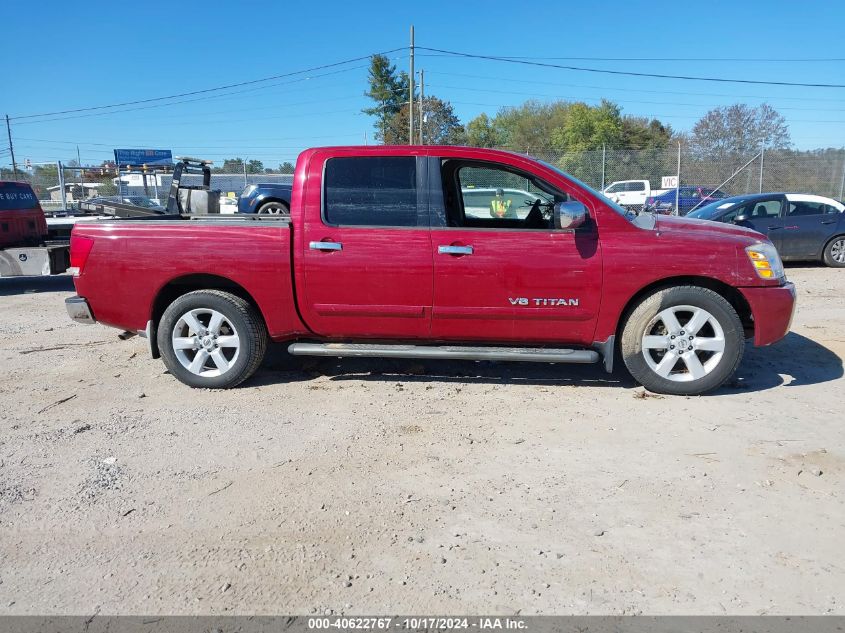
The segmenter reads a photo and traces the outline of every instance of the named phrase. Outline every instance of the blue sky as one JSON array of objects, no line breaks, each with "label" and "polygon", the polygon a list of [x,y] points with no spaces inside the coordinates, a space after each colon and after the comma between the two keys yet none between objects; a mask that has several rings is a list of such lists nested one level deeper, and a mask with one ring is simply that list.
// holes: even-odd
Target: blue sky
[{"label": "blue sky", "polygon": [[[221,2],[74,3],[52,0],[12,4],[4,10],[0,55],[4,68],[0,92],[0,113],[14,117],[157,97],[268,77],[406,46],[410,24],[415,24],[417,45],[489,55],[546,58],[620,58],[616,59],[537,59],[553,63],[625,71],[811,83],[845,83],[843,35],[845,3],[767,0],[697,3],[661,2],[439,2]],[[114,147],[163,148],[220,161],[230,155],[262,160],[267,167],[292,160],[304,146],[372,142],[373,120],[359,112],[367,105],[365,60],[308,74],[180,100],[190,102],[168,105],[158,102],[120,112],[101,111],[12,121],[17,160],[44,161],[75,158],[78,143],[84,164],[110,158]],[[533,98],[597,101],[604,97],[620,103],[625,114],[654,116],[684,131],[711,107],[738,102],[771,104],[787,118],[796,148],[845,147],[845,89],[747,85],[607,75],[437,55],[418,50],[417,67],[426,70],[426,91],[452,102],[461,121]],[[836,61],[721,61],[726,58],[755,59],[840,58]],[[390,55],[399,67],[408,68],[407,49]],[[8,154],[0,154],[0,164],[9,163]]]}]

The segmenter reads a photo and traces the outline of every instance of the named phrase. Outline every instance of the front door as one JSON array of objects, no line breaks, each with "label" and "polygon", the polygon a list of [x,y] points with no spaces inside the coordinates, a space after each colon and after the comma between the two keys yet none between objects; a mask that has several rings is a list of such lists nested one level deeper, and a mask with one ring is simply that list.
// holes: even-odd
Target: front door
[{"label": "front door", "polygon": [[419,159],[405,156],[329,157],[323,170],[320,213],[306,213],[302,257],[304,268],[304,298],[300,306],[306,323],[316,334],[336,338],[363,338],[370,337],[408,339],[425,337],[429,334],[432,299],[432,263],[428,209],[418,195]]},{"label": "front door", "polygon": [[[432,337],[439,339],[457,341],[481,341],[550,342],[590,344],[600,300],[601,260],[595,225],[568,231],[552,229],[550,219],[551,205],[567,198],[567,194],[529,175],[497,163],[473,163],[450,160],[442,163],[444,203],[440,213],[445,219],[442,226],[432,227],[432,250],[434,261],[434,300],[432,316]],[[499,214],[501,196],[514,201],[507,216]],[[479,203],[479,191],[488,192],[486,204]]]},{"label": "front door", "polygon": [[732,217],[745,216],[746,220],[740,223],[740,225],[754,230],[765,235],[780,251],[783,222],[780,216],[784,200],[780,195],[769,198],[753,200],[731,210],[728,215]]}]

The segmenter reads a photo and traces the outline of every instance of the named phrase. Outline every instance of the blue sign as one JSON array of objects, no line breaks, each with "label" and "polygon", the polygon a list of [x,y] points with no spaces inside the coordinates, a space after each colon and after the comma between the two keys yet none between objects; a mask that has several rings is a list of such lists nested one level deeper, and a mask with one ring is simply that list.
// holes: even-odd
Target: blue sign
[{"label": "blue sign", "polygon": [[114,149],[115,161],[118,166],[157,165],[172,165],[172,150],[129,149]]}]

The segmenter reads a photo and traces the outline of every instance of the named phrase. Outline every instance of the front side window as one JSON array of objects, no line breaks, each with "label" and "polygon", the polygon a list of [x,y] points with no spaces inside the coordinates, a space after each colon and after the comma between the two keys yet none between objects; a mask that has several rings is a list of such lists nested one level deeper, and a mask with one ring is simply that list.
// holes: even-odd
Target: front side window
[{"label": "front side window", "polygon": [[416,158],[404,157],[342,157],[329,159],[326,163],[324,181],[324,218],[327,223],[333,225],[370,226],[391,226],[408,227],[417,226],[417,187]]},{"label": "front side window", "polygon": [[[532,176],[515,172],[502,166],[457,163],[453,161],[446,161],[443,167],[444,187],[446,191],[447,210],[450,226],[478,227],[482,228],[551,229],[551,213],[555,202],[567,200],[568,196]],[[449,204],[449,199],[453,199],[458,204]]]},{"label": "front side window", "polygon": [[749,203],[745,213],[750,219],[761,218],[773,218],[779,216],[781,209],[781,202],[778,200],[767,200]]}]

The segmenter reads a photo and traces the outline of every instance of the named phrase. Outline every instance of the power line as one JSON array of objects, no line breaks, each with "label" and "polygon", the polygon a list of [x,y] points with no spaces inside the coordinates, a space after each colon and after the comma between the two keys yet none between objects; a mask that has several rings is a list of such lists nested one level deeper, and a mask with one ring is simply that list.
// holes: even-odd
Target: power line
[{"label": "power line", "polygon": [[372,53],[367,55],[305,69],[253,80],[241,82],[199,90],[158,97],[136,100],[113,104],[35,114],[10,117],[10,120],[19,120],[107,109],[168,100],[182,97],[191,96],[262,83],[305,73],[317,71],[371,58],[375,54],[385,55],[402,50],[405,48],[397,48],[379,53]]},{"label": "power line", "polygon": [[772,85],[798,87],[838,88],[845,88],[845,84],[827,84],[771,81],[706,77],[625,71],[564,65],[498,56],[474,54],[428,47],[418,46],[419,49],[461,57],[504,62],[525,65],[576,71],[628,76],[700,81],[763,85]]},{"label": "power line", "polygon": [[668,91],[612,87],[533,80],[518,79],[480,75],[427,70],[427,74],[433,74],[487,80],[492,80],[498,82],[531,84],[578,88],[583,88],[607,91],[627,92],[657,94],[669,94],[687,96],[769,99],[820,102],[845,103],[844,99],[837,99],[779,96],[771,96],[740,94],[712,93],[681,91]]},{"label": "power line", "polygon": [[[511,91],[492,89],[473,88],[462,86],[451,86],[440,84],[435,84],[431,87],[443,88],[453,90],[463,90],[477,92],[487,92],[492,93],[520,95],[530,97],[548,97],[560,99],[575,99],[587,101],[601,101],[606,99],[602,97],[582,98],[578,99],[570,95],[561,95],[537,93],[525,95],[527,93],[520,91]],[[653,105],[668,105],[707,108],[713,107],[713,104],[690,103],[679,102],[657,101],[626,100],[627,103],[631,103]],[[826,109],[791,107],[781,107],[778,109],[787,110],[818,112],[842,112],[842,108],[830,108]]]},{"label": "power line", "polygon": [[[777,63],[798,62],[802,63],[815,62],[843,62],[845,58],[664,58],[654,57],[650,58],[644,57],[565,57],[535,56],[523,56],[509,55],[508,59],[529,60],[560,60],[583,61],[634,61],[639,62],[643,61],[654,62],[734,62],[765,63],[772,62]],[[423,55],[429,57],[448,56],[450,53],[446,55]]]}]

